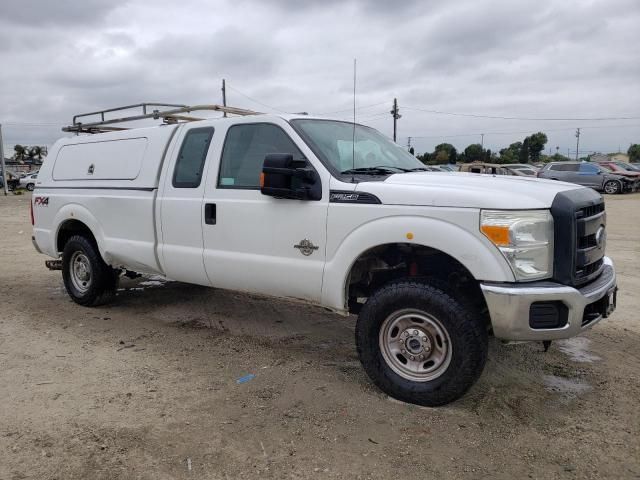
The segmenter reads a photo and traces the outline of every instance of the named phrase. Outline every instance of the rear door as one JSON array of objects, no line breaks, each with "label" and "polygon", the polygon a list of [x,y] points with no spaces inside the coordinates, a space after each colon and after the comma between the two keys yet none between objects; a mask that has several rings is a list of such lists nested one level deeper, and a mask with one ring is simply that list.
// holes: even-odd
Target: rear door
[{"label": "rear door", "polygon": [[579,181],[576,183],[594,188],[600,188],[602,184],[603,177],[599,167],[595,165],[587,163],[583,163],[579,165],[579,170],[578,175]]},{"label": "rear door", "polygon": [[[209,169],[204,201],[204,262],[209,279],[214,287],[253,292],[276,296],[301,298],[313,301],[320,301],[325,260],[326,228],[329,192],[329,173],[313,163],[318,161],[306,146],[293,140],[297,135],[286,122],[277,123],[273,122],[239,123],[229,126],[221,150],[213,155],[220,161]],[[306,160],[320,175],[323,193],[321,201],[309,201],[273,198],[260,193],[260,177],[265,156],[273,153],[292,153],[295,160]]]},{"label": "rear door", "polygon": [[177,134],[172,144],[167,166],[164,170],[164,177],[161,181],[163,188],[158,201],[160,224],[158,235],[160,244],[158,249],[165,275],[175,280],[205,285],[210,284],[203,263],[203,247],[202,228],[203,208],[202,201],[205,189],[204,177],[207,165],[207,158],[213,142],[214,128],[210,126],[201,126],[186,124]]}]

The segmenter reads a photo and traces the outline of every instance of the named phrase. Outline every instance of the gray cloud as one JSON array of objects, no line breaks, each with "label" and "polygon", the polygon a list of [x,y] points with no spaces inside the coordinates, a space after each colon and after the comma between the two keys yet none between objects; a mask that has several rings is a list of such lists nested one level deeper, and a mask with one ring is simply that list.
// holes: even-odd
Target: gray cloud
[{"label": "gray cloud", "polygon": [[525,0],[521,2],[502,0],[444,2],[363,0],[312,2],[239,0],[131,1],[75,0],[4,0],[0,20],[0,121],[6,125],[5,141],[51,142],[57,135],[55,125],[32,126],[19,123],[56,123],[68,121],[74,113],[142,101],[165,101],[175,103],[220,102],[220,79],[227,78],[229,103],[263,111],[338,112],[336,116],[350,117],[353,57],[358,59],[358,106],[358,118],[389,135],[391,128],[390,105],[397,96],[403,117],[398,124],[402,143],[410,136],[420,152],[446,139],[462,149],[485,133],[485,144],[495,149],[525,136],[522,132],[548,131],[550,147],[574,148],[573,128],[582,127],[584,149],[614,150],[640,140],[640,122],[548,122],[495,120],[432,114],[418,109],[529,117],[640,116],[640,60],[636,42],[640,8],[636,0]]},{"label": "gray cloud", "polygon": [[80,24],[90,24],[101,23],[109,12],[125,4],[125,0],[111,0],[107,1],[101,0],[2,0],[2,17],[0,17],[0,23],[18,25],[34,28],[68,26],[72,26]]}]

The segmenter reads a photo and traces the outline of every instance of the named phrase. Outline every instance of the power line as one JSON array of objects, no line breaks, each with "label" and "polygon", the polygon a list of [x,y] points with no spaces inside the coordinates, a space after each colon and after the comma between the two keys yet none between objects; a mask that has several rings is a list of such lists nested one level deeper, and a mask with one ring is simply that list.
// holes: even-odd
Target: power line
[{"label": "power line", "polygon": [[226,85],[226,87],[236,92],[237,93],[253,102],[268,108],[272,110],[274,110],[280,113],[289,113],[272,106],[271,106],[253,98],[247,95],[230,85]]},{"label": "power line", "polygon": [[404,106],[405,109],[424,112],[428,113],[445,115],[492,119],[511,120],[538,121],[600,121],[623,120],[640,120],[640,116],[628,117],[595,117],[589,118],[585,117],[581,118],[580,117],[570,118],[546,118],[524,117],[497,116],[477,114],[451,112],[423,109],[425,108],[411,107]]},{"label": "power line", "polygon": [[[348,109],[335,111],[319,113],[315,114],[317,115],[327,115],[339,113],[350,112],[354,109],[350,108],[352,109]],[[385,104],[388,102],[380,102],[378,103],[372,104],[359,107],[356,108],[356,110],[361,110]]]}]

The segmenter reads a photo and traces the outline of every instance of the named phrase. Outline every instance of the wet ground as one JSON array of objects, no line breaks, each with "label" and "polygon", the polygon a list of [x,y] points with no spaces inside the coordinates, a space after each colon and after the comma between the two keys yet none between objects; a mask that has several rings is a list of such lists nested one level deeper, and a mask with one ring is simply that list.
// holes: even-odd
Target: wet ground
[{"label": "wet ground", "polygon": [[617,264],[620,288],[616,315],[582,337],[554,343],[545,355],[540,344],[503,345],[492,340],[487,368],[477,384],[461,401],[436,410],[394,402],[370,384],[359,364],[353,342],[354,318],[342,318],[315,307],[165,281],[154,277],[123,281],[116,303],[108,307],[87,310],[74,304],[66,297],[59,272],[45,270],[44,258],[31,248],[27,196],[0,197],[0,479],[96,479],[375,478],[640,478],[640,194],[606,197],[609,219],[608,251]]}]

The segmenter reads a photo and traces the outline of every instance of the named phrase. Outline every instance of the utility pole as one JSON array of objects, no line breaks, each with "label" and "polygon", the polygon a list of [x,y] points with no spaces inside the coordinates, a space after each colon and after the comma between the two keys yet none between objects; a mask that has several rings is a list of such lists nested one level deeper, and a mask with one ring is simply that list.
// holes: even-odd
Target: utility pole
[{"label": "utility pole", "polygon": [[8,187],[7,183],[8,179],[8,175],[6,170],[4,156],[3,142],[2,133],[2,126],[0,123],[0,162],[2,169],[3,181],[4,195],[7,196],[8,194]]},{"label": "utility pole", "polygon": [[408,150],[412,149],[411,148],[411,141],[412,137],[410,136],[408,137],[406,138],[408,138],[407,145]]},{"label": "utility pole", "polygon": [[391,111],[390,112],[392,115],[394,120],[393,121],[393,141],[396,142],[397,134],[397,120],[401,118],[401,115],[399,115],[399,111],[398,107],[397,100],[398,99],[394,98],[393,107]]},{"label": "utility pole", "polygon": [[[226,100],[226,86],[225,79],[222,79],[222,102],[224,107],[228,106],[227,105]],[[224,112],[223,113],[223,117],[227,117],[227,115],[226,111]]]},{"label": "utility pole", "polygon": [[486,134],[482,133],[481,134],[481,148],[483,152],[484,150],[484,146],[483,148],[484,142],[484,135]]},{"label": "utility pole", "polygon": [[579,149],[580,127],[576,129],[576,133],[575,135],[577,139],[576,148],[576,161],[578,161]]}]

